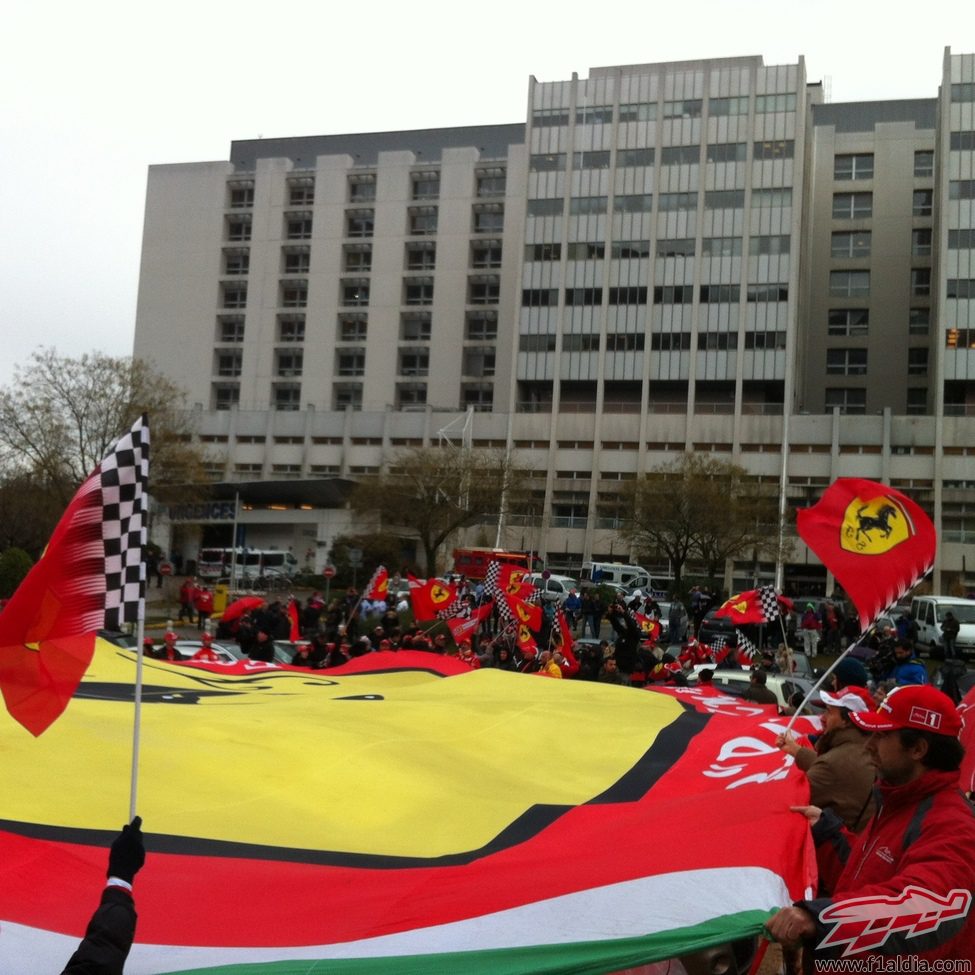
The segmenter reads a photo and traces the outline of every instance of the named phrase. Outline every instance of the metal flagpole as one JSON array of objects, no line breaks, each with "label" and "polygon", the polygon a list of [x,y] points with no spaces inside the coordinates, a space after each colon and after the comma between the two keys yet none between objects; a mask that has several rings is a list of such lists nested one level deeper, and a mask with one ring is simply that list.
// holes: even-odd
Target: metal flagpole
[{"label": "metal flagpole", "polygon": [[129,815],[130,823],[136,814],[138,777],[138,769],[141,732],[141,712],[143,681],[143,644],[145,628],[145,597],[140,602],[137,626],[136,669],[136,678],[134,696],[134,716]]}]

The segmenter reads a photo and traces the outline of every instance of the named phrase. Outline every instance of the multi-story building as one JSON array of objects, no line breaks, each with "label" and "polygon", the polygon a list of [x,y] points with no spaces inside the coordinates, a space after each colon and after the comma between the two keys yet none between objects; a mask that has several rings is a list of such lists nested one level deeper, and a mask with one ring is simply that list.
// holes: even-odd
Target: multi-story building
[{"label": "multi-story building", "polygon": [[[967,475],[974,450],[975,326],[967,311],[975,296],[975,57],[946,53],[938,99],[827,105],[820,85],[806,80],[804,63],[767,67],[759,57],[596,68],[585,78],[530,84],[526,124],[234,142],[229,161],[150,168],[135,350],[189,389],[198,434],[213,456],[213,478],[229,482],[348,478],[380,470],[399,447],[448,441],[512,450],[536,477],[537,511],[522,523],[501,526],[500,543],[540,549],[554,567],[576,568],[583,559],[628,556],[616,530],[619,484],[688,451],[715,453],[777,487],[788,505],[807,505],[838,475],[884,480],[917,498],[938,520],[943,533],[935,586],[975,586],[964,544],[975,536],[975,475]],[[801,546],[783,581],[791,587],[829,584],[815,557]],[[333,510],[312,520],[318,563],[349,516]],[[728,567],[730,584],[772,575],[776,567],[749,562]],[[252,510],[246,514],[256,532],[281,532],[289,516]],[[183,548],[194,544],[183,522]],[[494,544],[495,526],[479,539]]]}]

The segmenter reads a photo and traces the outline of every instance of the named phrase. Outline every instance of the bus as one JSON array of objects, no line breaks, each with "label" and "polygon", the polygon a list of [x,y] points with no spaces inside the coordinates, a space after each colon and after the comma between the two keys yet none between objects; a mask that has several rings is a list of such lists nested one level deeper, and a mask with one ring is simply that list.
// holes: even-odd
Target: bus
[{"label": "bus", "polygon": [[200,550],[197,566],[197,575],[202,579],[216,579],[229,576],[234,565],[237,579],[256,579],[260,577],[292,577],[297,573],[298,567],[297,559],[291,552],[278,549],[259,549],[237,546],[236,553],[233,547],[205,547]]},{"label": "bus", "polygon": [[542,560],[534,553],[482,547],[458,548],[453,551],[453,572],[475,581],[483,579],[491,560],[504,564],[513,564],[523,568],[527,572],[541,572],[543,567]]}]

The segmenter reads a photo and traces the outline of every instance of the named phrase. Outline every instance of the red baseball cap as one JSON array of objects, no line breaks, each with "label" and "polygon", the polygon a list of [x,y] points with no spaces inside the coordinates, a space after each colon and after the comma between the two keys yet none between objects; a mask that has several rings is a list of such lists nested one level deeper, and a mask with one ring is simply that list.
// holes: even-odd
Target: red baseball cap
[{"label": "red baseball cap", "polygon": [[824,690],[820,692],[822,704],[845,708],[852,712],[862,713],[875,711],[876,702],[872,695],[865,688],[856,686],[847,686],[832,694]]},{"label": "red baseball cap", "polygon": [[892,689],[875,712],[851,712],[851,719],[856,726],[868,731],[886,731],[905,728],[928,731],[956,738],[962,725],[955,704],[947,695],[930,685],[908,685]]}]

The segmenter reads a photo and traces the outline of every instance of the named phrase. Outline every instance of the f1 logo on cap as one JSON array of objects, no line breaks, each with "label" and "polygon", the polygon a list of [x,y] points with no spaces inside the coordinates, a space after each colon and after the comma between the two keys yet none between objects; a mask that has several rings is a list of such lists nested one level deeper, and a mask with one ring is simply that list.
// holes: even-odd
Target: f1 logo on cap
[{"label": "f1 logo on cap", "polygon": [[936,731],[940,729],[942,721],[942,715],[937,712],[918,706],[911,707],[909,718],[910,723],[917,726],[923,726],[932,730]]}]

